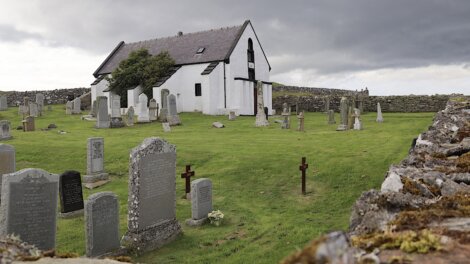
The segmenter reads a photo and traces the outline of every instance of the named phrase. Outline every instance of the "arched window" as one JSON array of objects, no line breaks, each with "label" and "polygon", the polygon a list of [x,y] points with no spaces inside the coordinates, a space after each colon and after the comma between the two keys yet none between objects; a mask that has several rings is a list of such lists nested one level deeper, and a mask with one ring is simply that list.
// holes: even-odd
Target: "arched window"
[{"label": "arched window", "polygon": [[254,62],[255,62],[254,58],[253,42],[251,38],[249,38],[248,41],[247,59],[248,65],[248,79],[253,80],[255,80],[255,66]]}]

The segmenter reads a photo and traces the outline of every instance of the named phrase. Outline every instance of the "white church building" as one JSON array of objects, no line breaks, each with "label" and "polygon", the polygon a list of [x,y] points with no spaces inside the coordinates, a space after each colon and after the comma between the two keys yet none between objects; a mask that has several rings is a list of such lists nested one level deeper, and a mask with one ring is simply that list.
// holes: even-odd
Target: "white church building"
[{"label": "white church building", "polygon": [[[237,115],[256,115],[257,105],[256,81],[262,81],[264,105],[268,108],[269,115],[272,111],[272,84],[269,80],[271,68],[263,48],[250,21],[248,20],[238,26],[184,34],[180,32],[175,36],[130,43],[120,42],[93,74],[96,79],[91,86],[93,101],[98,96],[110,96],[108,90],[108,83],[104,77],[110,74],[132,51],[144,48],[154,55],[166,50],[175,61],[175,64],[168,75],[156,82],[153,88],[153,97],[161,107],[162,103],[162,94],[176,94],[178,112],[200,112],[210,115],[222,115],[234,110]],[[137,106],[139,93],[143,92],[140,87],[131,87],[128,91],[128,106]]]}]

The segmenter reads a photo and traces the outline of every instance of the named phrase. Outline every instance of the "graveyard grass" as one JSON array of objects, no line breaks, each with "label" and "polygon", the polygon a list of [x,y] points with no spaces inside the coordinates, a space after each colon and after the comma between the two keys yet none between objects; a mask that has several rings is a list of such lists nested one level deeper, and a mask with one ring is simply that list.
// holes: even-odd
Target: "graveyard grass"
[{"label": "graveyard grass", "polygon": [[[172,133],[164,133],[160,123],[142,124],[120,129],[94,129],[94,122],[82,121],[78,115],[66,116],[63,105],[54,105],[52,110],[36,120],[36,132],[25,132],[14,130],[20,122],[16,107],[0,113],[2,119],[11,120],[13,140],[2,142],[16,146],[17,170],[24,168],[42,168],[50,172],[59,174],[67,170],[79,170],[83,176],[86,171],[86,143],[88,137],[105,137],[105,169],[111,176],[111,183],[91,191],[84,190],[85,197],[100,191],[114,191],[120,198],[120,236],[126,231],[128,162],[130,149],[140,144],[144,138],[154,136],[161,137],[177,146],[177,217],[183,227],[184,233],[174,242],[158,250],[136,258],[136,261],[148,263],[275,263],[294,251],[303,247],[312,239],[331,230],[347,229],[352,205],[363,191],[373,188],[379,188],[389,165],[400,161],[407,155],[412,139],[425,130],[431,124],[434,113],[384,113],[385,123],[379,124],[375,123],[376,113],[367,113],[363,117],[365,131],[335,132],[337,125],[327,125],[327,116],[322,113],[306,113],[305,118],[305,132],[296,132],[297,119],[292,115],[292,130],[284,130],[270,117],[270,126],[266,128],[254,128],[255,117],[239,117],[234,121],[228,121],[226,116],[204,116],[198,113],[181,113],[182,126],[172,127]],[[180,176],[186,164],[191,164],[196,173],[192,180],[204,177],[210,178],[213,182],[214,210],[220,209],[225,215],[225,222],[219,227],[208,225],[197,228],[189,228],[183,223],[191,214],[190,202],[181,198],[184,194],[184,180]],[[85,247],[84,219],[77,218],[68,220],[60,219],[58,223],[57,248],[59,252],[75,252],[84,255]],[[309,167],[307,171],[307,196],[301,196],[301,179],[299,167],[302,156],[306,156]],[[220,129],[210,128],[213,121],[221,121],[227,128]],[[59,129],[41,132],[49,123],[55,123]],[[58,130],[65,130],[67,134],[59,134]],[[336,113],[335,117],[337,122],[340,116]]]}]

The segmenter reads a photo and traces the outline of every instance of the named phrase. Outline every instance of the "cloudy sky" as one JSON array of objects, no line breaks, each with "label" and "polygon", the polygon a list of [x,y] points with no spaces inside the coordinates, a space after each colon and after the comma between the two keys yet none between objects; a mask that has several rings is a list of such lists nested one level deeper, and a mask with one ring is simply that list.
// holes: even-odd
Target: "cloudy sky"
[{"label": "cloudy sky", "polygon": [[247,19],[251,20],[272,66],[271,81],[301,86],[341,88],[354,90],[367,87],[373,95],[457,93],[470,94],[470,0],[292,0],[288,1],[222,0],[135,1],[87,0],[74,1],[52,0],[31,1],[21,0],[0,0],[0,90],[37,90],[76,87],[88,87],[94,79],[92,74],[119,41],[130,42],[174,35],[179,31],[190,32],[241,24]]}]

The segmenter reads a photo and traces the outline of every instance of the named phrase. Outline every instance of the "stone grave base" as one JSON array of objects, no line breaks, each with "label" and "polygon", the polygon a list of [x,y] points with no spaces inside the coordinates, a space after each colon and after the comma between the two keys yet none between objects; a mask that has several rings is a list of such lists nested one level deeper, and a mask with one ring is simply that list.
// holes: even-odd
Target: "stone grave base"
[{"label": "stone grave base", "polygon": [[12,136],[7,136],[9,137],[0,137],[0,141],[5,140],[9,140],[13,138]]},{"label": "stone grave base", "polygon": [[84,209],[79,209],[81,210],[71,211],[73,212],[61,213],[59,211],[59,217],[64,219],[68,219],[82,216],[84,215]]},{"label": "stone grave base", "polygon": [[125,126],[125,124],[122,119],[121,117],[114,117],[116,118],[111,118],[110,127],[113,128],[120,128]]},{"label": "stone grave base", "polygon": [[108,128],[110,127],[110,122],[108,121],[100,121],[102,122],[97,122],[97,125],[96,123],[95,128],[99,129]]},{"label": "stone grave base", "polygon": [[121,246],[125,247],[129,252],[133,252],[139,254],[157,249],[168,243],[172,242],[182,232],[181,227],[179,223],[176,219],[172,219],[154,225],[147,228],[143,230],[139,230],[134,233],[134,232],[127,231],[123,237],[121,241]]},{"label": "stone grave base", "polygon": [[180,121],[179,115],[168,115],[167,118],[167,122],[168,122],[170,126],[174,126],[182,124],[181,123],[181,119]]},{"label": "stone grave base", "polygon": [[109,174],[107,173],[98,173],[100,174],[90,175],[85,175],[83,176],[83,180],[82,182],[84,187],[89,189],[93,189],[103,185],[109,182]]},{"label": "stone grave base", "polygon": [[348,130],[348,126],[346,125],[339,125],[337,129],[335,130],[338,131],[343,131]]},{"label": "stone grave base", "polygon": [[139,120],[138,118],[137,123],[150,123],[150,119],[146,120]]},{"label": "stone grave base", "polygon": [[207,222],[208,222],[208,218],[206,217],[207,218],[197,219],[199,220],[193,219],[188,219],[185,221],[186,225],[193,227],[201,226]]}]

